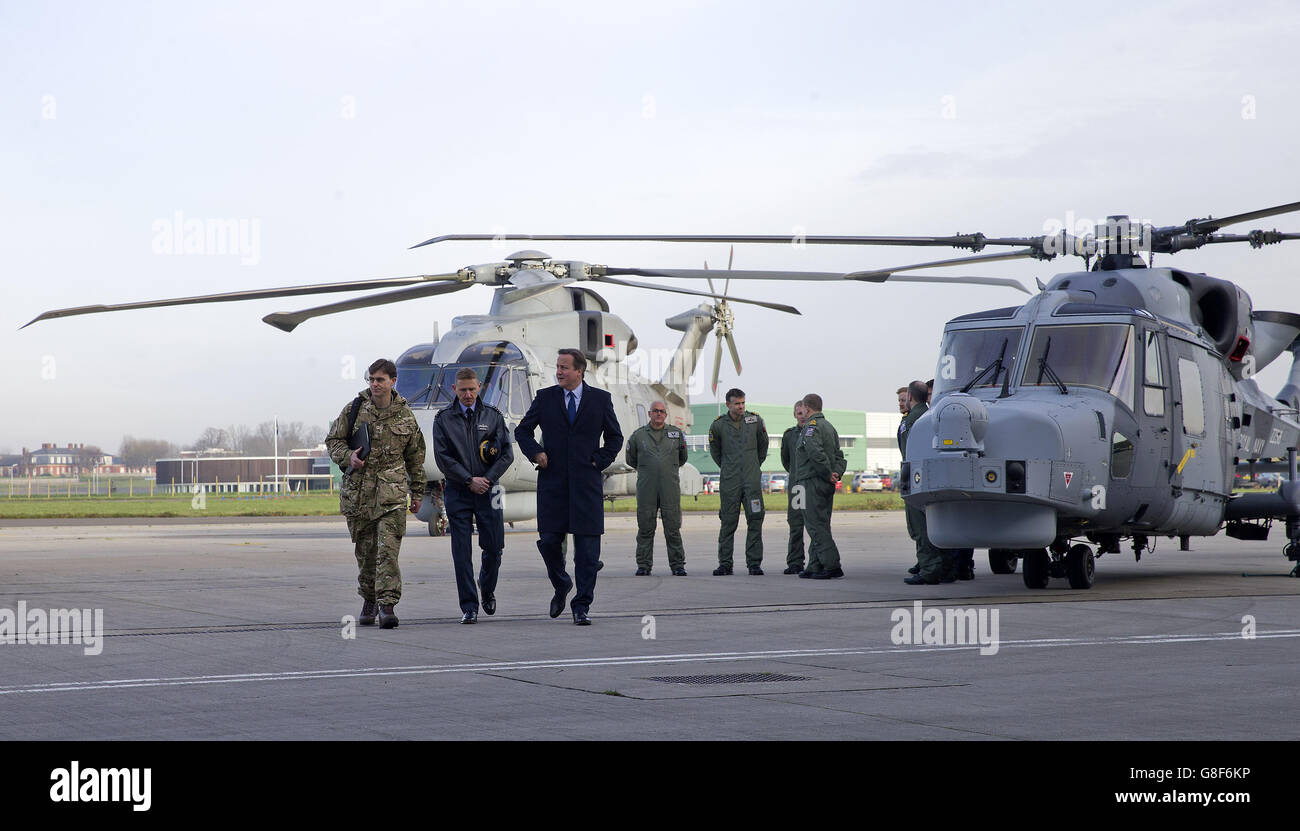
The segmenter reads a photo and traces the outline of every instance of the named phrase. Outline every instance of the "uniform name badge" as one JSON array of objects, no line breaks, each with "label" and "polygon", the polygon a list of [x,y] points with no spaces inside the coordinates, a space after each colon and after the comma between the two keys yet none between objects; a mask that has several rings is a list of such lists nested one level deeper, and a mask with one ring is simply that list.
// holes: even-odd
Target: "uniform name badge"
[{"label": "uniform name badge", "polygon": [[757,423],[758,417],[755,415],[747,415],[744,419],[744,423],[750,424]]},{"label": "uniform name badge", "polygon": [[759,499],[751,499],[750,504],[750,514],[756,514],[761,512],[761,505]]},{"label": "uniform name badge", "polygon": [[670,431],[667,433],[667,437],[677,439],[675,438],[680,438],[681,435],[680,432],[674,431]]}]

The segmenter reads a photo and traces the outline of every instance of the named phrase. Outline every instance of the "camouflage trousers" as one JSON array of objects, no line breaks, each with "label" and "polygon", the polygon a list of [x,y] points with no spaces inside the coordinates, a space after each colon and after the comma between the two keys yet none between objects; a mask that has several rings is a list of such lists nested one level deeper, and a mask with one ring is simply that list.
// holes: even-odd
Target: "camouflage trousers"
[{"label": "camouflage trousers", "polygon": [[347,518],[348,528],[355,545],[355,554],[358,566],[358,594],[367,600],[375,599],[380,605],[395,605],[401,598],[401,577],[398,561],[399,550],[406,525],[406,513],[399,507],[372,520],[361,516]]}]

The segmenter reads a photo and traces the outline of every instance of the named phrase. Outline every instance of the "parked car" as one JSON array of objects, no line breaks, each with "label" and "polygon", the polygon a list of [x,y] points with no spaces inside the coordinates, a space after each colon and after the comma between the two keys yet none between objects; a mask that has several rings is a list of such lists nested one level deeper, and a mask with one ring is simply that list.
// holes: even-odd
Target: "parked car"
[{"label": "parked car", "polygon": [[719,488],[720,476],[716,474],[706,474],[702,476],[703,484],[703,492],[709,494],[719,493]]},{"label": "parked car", "polygon": [[871,473],[858,473],[853,477],[851,488],[851,492],[856,492],[881,491],[885,489],[880,475]]},{"label": "parked car", "polygon": [[894,486],[894,480],[892,474],[881,474],[880,476],[883,490],[892,490]]},{"label": "parked car", "polygon": [[788,474],[782,473],[776,473],[771,475],[765,488],[765,492],[770,493],[782,493],[787,491],[788,481]]}]

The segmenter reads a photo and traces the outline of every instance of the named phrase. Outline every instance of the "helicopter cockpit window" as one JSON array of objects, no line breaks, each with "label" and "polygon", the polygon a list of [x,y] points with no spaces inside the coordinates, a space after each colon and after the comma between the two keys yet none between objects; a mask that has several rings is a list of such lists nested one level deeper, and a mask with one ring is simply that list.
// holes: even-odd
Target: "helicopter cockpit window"
[{"label": "helicopter cockpit window", "polygon": [[1146,331],[1145,336],[1144,400],[1144,408],[1148,416],[1164,416],[1164,386],[1162,375],[1158,334],[1154,331]]},{"label": "helicopter cockpit window", "polygon": [[[1014,370],[1016,358],[1025,327],[955,330],[945,333],[935,376],[934,398],[946,393],[961,390],[973,381],[972,389],[980,387],[992,387],[1000,385],[1003,375]],[[992,367],[1000,357],[1002,363],[996,368]]]},{"label": "helicopter cockpit window", "polygon": [[511,370],[510,375],[511,383],[509,412],[513,415],[522,417],[527,411],[531,403],[531,397],[528,385],[526,369],[516,367]]},{"label": "helicopter cockpit window", "polygon": [[1134,447],[1132,441],[1119,432],[1112,433],[1110,473],[1112,478],[1119,479],[1128,478],[1131,472],[1134,454]]},{"label": "helicopter cockpit window", "polygon": [[1036,328],[1021,382],[1022,386],[1080,386],[1105,390],[1132,408],[1134,379],[1134,339],[1132,326],[1126,324],[1043,325]]},{"label": "helicopter cockpit window", "polygon": [[434,386],[434,380],[440,367],[426,364],[406,365],[399,364],[397,381],[395,385],[397,392],[407,400],[409,406],[416,408],[424,408],[430,404]]},{"label": "helicopter cockpit window", "polygon": [[1205,435],[1205,414],[1202,381],[1202,377],[1195,361],[1179,357],[1178,366],[1182,405],[1182,413],[1184,432],[1190,435]]}]

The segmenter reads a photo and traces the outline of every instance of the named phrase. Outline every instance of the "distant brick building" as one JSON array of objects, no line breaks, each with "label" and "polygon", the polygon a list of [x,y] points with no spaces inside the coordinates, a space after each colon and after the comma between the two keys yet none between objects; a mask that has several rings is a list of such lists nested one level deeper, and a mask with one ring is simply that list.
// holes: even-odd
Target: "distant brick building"
[{"label": "distant brick building", "polygon": [[110,454],[87,454],[85,443],[57,446],[52,443],[43,443],[39,449],[31,451],[24,448],[19,461],[8,475],[38,477],[75,477],[93,472],[101,475],[110,474],[152,473],[152,467],[132,469],[120,463]]}]

